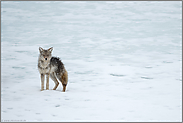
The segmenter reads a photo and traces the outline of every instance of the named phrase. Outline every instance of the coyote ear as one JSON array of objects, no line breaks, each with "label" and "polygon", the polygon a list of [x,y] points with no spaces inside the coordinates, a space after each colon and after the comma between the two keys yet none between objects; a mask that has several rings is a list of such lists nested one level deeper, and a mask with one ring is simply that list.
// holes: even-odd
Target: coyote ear
[{"label": "coyote ear", "polygon": [[52,47],[47,50],[51,52],[52,52],[53,48],[54,47]]},{"label": "coyote ear", "polygon": [[40,54],[43,50],[43,48],[39,47]]}]

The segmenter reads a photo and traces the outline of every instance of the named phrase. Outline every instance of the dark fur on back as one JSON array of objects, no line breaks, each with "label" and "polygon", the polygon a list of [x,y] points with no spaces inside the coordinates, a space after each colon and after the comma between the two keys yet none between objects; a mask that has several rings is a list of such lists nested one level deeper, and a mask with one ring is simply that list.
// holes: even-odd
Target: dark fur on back
[{"label": "dark fur on back", "polygon": [[56,66],[57,66],[57,68],[55,72],[58,73],[59,73],[63,72],[64,68],[64,64],[61,62],[60,58],[56,57],[52,57],[50,61],[51,65]]}]

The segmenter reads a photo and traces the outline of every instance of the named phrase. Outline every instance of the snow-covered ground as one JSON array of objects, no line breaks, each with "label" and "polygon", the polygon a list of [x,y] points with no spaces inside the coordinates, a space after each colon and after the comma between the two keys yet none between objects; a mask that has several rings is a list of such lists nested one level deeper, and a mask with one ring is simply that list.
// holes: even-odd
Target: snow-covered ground
[{"label": "snow-covered ground", "polygon": [[[41,1],[23,2],[3,1],[1,4],[1,121],[39,121],[129,121],[133,122],[138,121],[165,121],[182,121],[182,1],[169,2],[167,1],[158,2],[154,1],[149,2],[141,1],[132,2],[126,1],[119,2],[105,1],[76,2],[72,1],[68,2]],[[66,92],[61,92],[62,87],[60,84],[56,91],[52,90],[54,83],[50,78],[50,90],[40,91],[40,76],[37,67],[37,63],[39,51],[39,46],[46,48],[53,46],[53,56],[57,56],[61,58],[69,74],[69,82]]]}]

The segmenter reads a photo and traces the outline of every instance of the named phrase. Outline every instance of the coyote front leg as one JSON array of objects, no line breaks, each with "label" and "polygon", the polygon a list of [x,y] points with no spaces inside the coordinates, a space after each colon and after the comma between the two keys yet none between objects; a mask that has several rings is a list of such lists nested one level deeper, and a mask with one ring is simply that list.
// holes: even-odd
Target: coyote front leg
[{"label": "coyote front leg", "polygon": [[46,84],[46,90],[49,90],[49,74],[50,73],[46,74],[46,79],[47,77]]},{"label": "coyote front leg", "polygon": [[41,74],[41,91],[45,90],[44,89],[44,81],[45,75],[43,74]]}]

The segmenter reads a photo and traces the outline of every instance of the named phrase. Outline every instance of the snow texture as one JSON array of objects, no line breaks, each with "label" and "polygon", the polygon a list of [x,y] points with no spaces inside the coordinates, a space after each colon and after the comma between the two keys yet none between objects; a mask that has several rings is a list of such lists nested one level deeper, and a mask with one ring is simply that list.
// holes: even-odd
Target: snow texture
[{"label": "snow texture", "polygon": [[[160,122],[173,121],[182,122],[182,1],[119,1],[77,1],[41,1],[2,1],[1,4],[1,117],[1,121],[34,121],[41,122],[48,121],[52,122],[57,121],[125,121],[131,122],[142,121]],[[41,85],[40,77],[37,66],[39,51],[39,46],[46,49],[53,46],[53,55],[61,58],[69,75],[69,81],[66,92],[62,92],[62,87],[60,84],[56,91],[52,90],[54,86],[54,82],[50,79],[50,90],[40,91]]]}]

